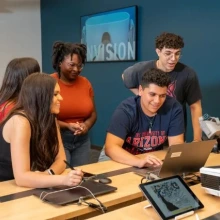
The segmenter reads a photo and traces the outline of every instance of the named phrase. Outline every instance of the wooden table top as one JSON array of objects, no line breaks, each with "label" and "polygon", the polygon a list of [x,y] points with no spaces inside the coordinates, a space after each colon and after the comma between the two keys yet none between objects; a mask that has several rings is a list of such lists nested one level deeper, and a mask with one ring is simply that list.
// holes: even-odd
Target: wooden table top
[{"label": "wooden table top", "polygon": [[[90,220],[102,220],[100,219],[110,220],[114,219],[115,220],[124,220],[122,219],[131,220],[137,219],[140,220],[159,220],[160,218],[152,207],[146,209],[142,208],[150,203],[148,201],[144,201],[139,203],[122,208],[93,218],[90,218]],[[202,219],[217,213],[220,212],[220,198],[208,194],[202,189],[200,184],[195,185],[190,187],[199,199],[200,199],[204,206],[204,208],[196,211],[199,217],[199,219]],[[193,215],[188,217],[184,218],[184,220],[196,220],[195,215]]]},{"label": "wooden table top", "polygon": [[[96,174],[103,173],[105,173],[122,169],[130,167],[130,166],[118,163],[114,161],[110,160],[109,161],[99,162],[101,163],[96,163],[85,165],[80,167],[83,171]],[[16,185],[14,180],[12,180],[8,181],[0,182],[0,196],[4,196],[9,194],[21,192],[28,190],[29,190],[32,188],[20,187]],[[154,152],[155,155],[159,157],[157,158],[163,159],[167,151],[163,150],[161,151]],[[67,172],[70,170],[68,169],[67,168],[65,172]]]},{"label": "wooden table top", "polygon": [[[71,218],[94,212],[94,210],[85,206],[79,206],[75,204],[71,204],[66,206],[57,206],[49,204],[43,202],[38,198],[34,196],[30,196],[10,201],[2,203],[0,203],[0,219],[17,219],[15,220],[24,219],[64,219]],[[111,177],[112,181],[111,185],[116,187],[119,189],[115,192],[104,195],[98,197],[104,204],[107,208],[108,207],[119,205],[124,202],[130,201],[136,199],[142,199],[142,194],[138,187],[141,181],[141,177],[131,172],[119,175]],[[96,174],[119,170],[121,169],[128,168],[129,166],[112,161],[106,161],[87,165],[81,167],[83,171],[84,171]],[[22,192],[31,189],[16,186],[15,181],[11,180],[12,181],[0,182],[0,196],[8,195],[14,193]],[[211,154],[206,164],[207,165],[218,165],[219,161],[220,155],[215,154]],[[165,155],[166,151],[162,151],[154,152],[152,153],[157,156],[161,159],[163,159]]]}]

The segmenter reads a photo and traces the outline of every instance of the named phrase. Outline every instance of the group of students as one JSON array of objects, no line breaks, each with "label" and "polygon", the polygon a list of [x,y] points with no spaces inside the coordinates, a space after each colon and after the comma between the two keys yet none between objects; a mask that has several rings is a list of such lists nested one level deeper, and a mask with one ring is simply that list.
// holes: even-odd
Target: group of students
[{"label": "group of students", "polygon": [[[50,75],[41,73],[39,65],[36,60],[29,58],[14,59],[8,64],[0,91],[0,181],[15,179],[16,183],[21,186],[41,188],[62,185],[74,186],[81,182],[83,174],[80,169],[72,170],[66,175],[60,175],[66,168],[64,160],[68,161],[73,167],[88,163],[90,148],[90,141],[88,132],[94,124],[97,118],[94,100],[94,93],[91,83],[84,77],[80,76],[86,59],[86,46],[81,44],[57,42],[53,44],[52,64],[56,72]],[[153,166],[159,166],[162,162],[150,153],[144,158],[136,157],[136,154],[144,153],[162,149],[167,140],[170,145],[184,143],[184,134],[185,128],[184,115],[186,102],[190,107],[195,141],[201,141],[201,133],[198,120],[202,113],[201,104],[201,93],[196,73],[190,68],[179,62],[181,50],[184,46],[183,40],[180,36],[170,33],[162,33],[156,40],[156,49],[159,59],[155,61],[140,62],[125,70],[122,77],[127,88],[131,89],[136,95],[125,100],[116,109],[110,121],[105,142],[105,153],[115,161],[138,167]]]},{"label": "group of students", "polygon": [[[174,145],[183,143],[185,138],[186,118],[186,104],[188,104],[190,109],[194,141],[201,141],[202,134],[199,123],[199,118],[202,114],[201,101],[202,97],[198,79],[194,70],[184,64],[179,62],[184,42],[182,37],[172,33],[168,33],[164,32],[155,39],[155,49],[159,59],[148,61],[140,62],[128,68],[123,72],[122,76],[125,86],[131,90],[137,96],[126,99],[117,107],[113,115],[108,128],[105,144],[105,154],[115,161],[133,166],[142,167],[153,165],[156,166],[162,162],[159,159],[150,154],[143,158],[135,156],[137,154],[150,152],[161,149],[166,145]],[[103,160],[103,153],[99,161]]]},{"label": "group of students", "polygon": [[0,132],[0,181],[15,179],[16,183],[20,186],[43,188],[60,185],[74,186],[80,183],[83,175],[82,171],[78,169],[70,171],[67,175],[59,175],[65,170],[66,166],[63,160],[68,160],[72,166],[78,166],[87,162],[89,157],[90,143],[88,132],[96,120],[96,112],[94,102],[94,93],[91,84],[85,77],[79,76],[83,68],[86,58],[86,48],[84,44],[79,44],[56,42],[53,46],[52,63],[56,72],[50,75],[41,73],[38,62],[32,58],[23,58],[13,59],[7,66],[0,92],[0,113],[1,117]]}]

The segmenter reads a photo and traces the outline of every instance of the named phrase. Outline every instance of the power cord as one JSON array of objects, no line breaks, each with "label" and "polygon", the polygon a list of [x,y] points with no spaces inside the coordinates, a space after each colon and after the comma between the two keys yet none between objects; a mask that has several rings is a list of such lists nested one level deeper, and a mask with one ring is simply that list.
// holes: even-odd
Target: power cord
[{"label": "power cord", "polygon": [[[48,192],[48,193],[44,191],[40,193],[40,199],[43,201],[45,201],[46,197],[49,195],[62,192],[65,191],[72,190],[70,189],[82,188],[86,190],[91,194],[92,198],[93,198],[99,203],[97,204],[85,201],[83,197],[79,197],[79,200],[77,204],[80,205],[83,203],[84,203],[90,207],[101,211],[102,213],[106,213],[107,211],[107,209],[101,201],[95,197],[95,195],[87,188],[80,185],[75,186],[70,188],[59,190],[52,192]],[[44,192],[45,194],[43,197]]]},{"label": "power cord", "polygon": [[[152,173],[148,172],[146,175],[146,177],[143,177],[141,180],[141,184],[146,183],[154,180],[151,178],[150,179],[150,174]],[[145,198],[143,193],[142,195],[142,200],[140,201],[144,201],[144,197]],[[145,181],[145,182],[144,183],[144,181]]]},{"label": "power cord", "polygon": [[80,197],[78,203],[76,204],[81,205],[83,203],[87,205],[92,208],[96,209],[102,212],[102,213],[106,213],[107,212],[107,208],[102,204],[104,203],[101,203],[101,201],[94,197],[94,199],[99,203],[97,204],[85,201],[83,197]]},{"label": "power cord", "polygon": [[141,184],[145,183],[143,182],[145,179],[145,182],[148,182],[146,178],[144,176],[141,180]]},{"label": "power cord", "polygon": [[183,178],[185,180],[190,180],[197,181],[201,182],[201,177],[200,176],[193,173],[188,174],[190,175],[184,175]]},{"label": "power cord", "polygon": [[144,179],[146,182],[153,181],[161,178],[158,177],[158,176],[151,172],[147,172],[146,177],[143,177],[141,180],[141,184],[143,184]]}]

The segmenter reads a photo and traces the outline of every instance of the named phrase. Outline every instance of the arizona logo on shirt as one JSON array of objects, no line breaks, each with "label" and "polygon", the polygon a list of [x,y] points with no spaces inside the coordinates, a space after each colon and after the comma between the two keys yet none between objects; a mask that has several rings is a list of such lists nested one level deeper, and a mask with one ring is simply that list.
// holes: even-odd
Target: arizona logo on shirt
[{"label": "arizona logo on shirt", "polygon": [[127,137],[125,142],[124,143],[123,148],[129,152],[135,155],[136,154],[144,153],[162,149],[163,144],[166,140],[167,138],[167,134],[166,136],[165,131],[154,131],[150,132],[136,133],[134,137],[129,136]]}]

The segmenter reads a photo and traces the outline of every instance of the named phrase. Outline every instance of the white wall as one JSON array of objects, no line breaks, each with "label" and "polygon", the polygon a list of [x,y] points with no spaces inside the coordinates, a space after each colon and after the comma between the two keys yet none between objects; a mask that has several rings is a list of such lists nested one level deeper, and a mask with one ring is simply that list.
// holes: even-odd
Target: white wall
[{"label": "white wall", "polygon": [[19,57],[32,57],[38,60],[38,61],[42,68],[41,42],[41,31],[40,8],[40,0],[0,0],[0,86],[4,75],[5,69],[9,61],[14,58]]}]

